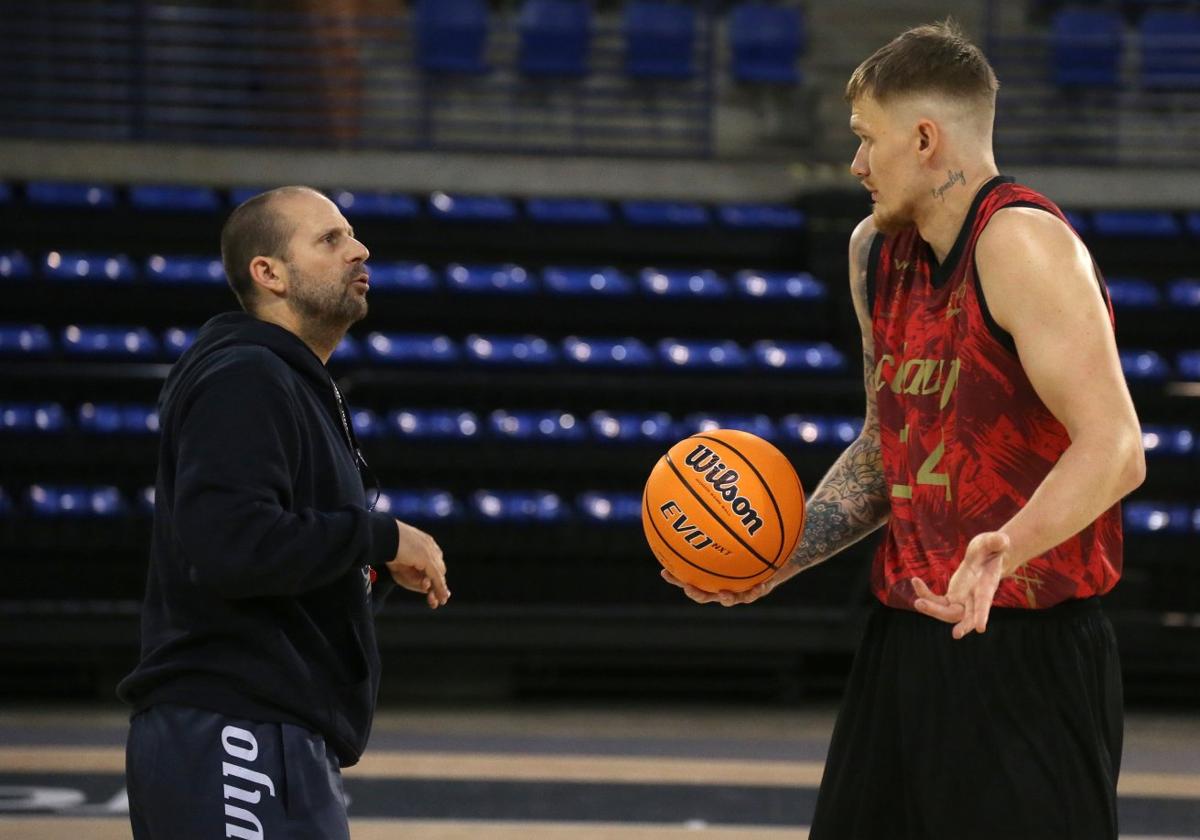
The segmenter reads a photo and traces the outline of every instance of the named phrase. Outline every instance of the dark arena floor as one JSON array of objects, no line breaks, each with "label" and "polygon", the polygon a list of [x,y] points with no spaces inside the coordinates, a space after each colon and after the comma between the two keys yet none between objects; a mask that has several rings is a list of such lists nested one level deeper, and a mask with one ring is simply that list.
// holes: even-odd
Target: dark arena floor
[{"label": "dark arena floor", "polygon": [[[391,709],[381,712],[364,761],[344,773],[355,840],[476,840],[667,840],[671,837],[722,840],[800,840],[806,836],[833,719],[833,710],[743,706],[687,707],[678,712],[661,706],[541,706]],[[126,717],[117,707],[6,708],[0,714],[0,838],[15,840],[112,840],[130,837],[122,773]],[[1194,715],[1129,713],[1121,780],[1121,837],[1127,840],[1200,838],[1200,719]]]}]

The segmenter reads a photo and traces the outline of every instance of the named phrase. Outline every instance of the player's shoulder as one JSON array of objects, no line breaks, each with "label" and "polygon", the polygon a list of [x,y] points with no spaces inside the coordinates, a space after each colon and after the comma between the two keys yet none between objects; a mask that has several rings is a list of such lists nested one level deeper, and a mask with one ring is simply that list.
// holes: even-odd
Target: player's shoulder
[{"label": "player's shoulder", "polygon": [[976,253],[985,257],[992,255],[999,257],[1016,252],[1074,246],[1075,234],[1066,222],[1048,209],[1025,206],[1009,206],[997,209],[988,220],[977,240]]}]

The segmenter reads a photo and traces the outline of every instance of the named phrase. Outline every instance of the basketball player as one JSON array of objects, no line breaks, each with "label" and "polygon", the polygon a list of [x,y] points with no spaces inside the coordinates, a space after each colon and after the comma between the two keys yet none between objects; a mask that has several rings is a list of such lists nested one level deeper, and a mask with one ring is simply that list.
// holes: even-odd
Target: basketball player
[{"label": "basketball player", "polygon": [[1116,784],[1122,747],[1122,690],[1115,638],[1097,600],[1117,583],[1123,559],[1119,501],[1145,478],[1139,425],[1119,364],[1106,288],[1088,252],[1052,201],[998,173],[991,146],[997,79],[982,53],[950,22],[908,30],[862,63],[847,83],[851,128],[861,141],[851,167],[875,205],[850,238],[850,286],[863,337],[867,405],[864,429],[812,493],[803,539],[784,572],[744,594],[684,591],[699,602],[747,603],[886,524],[870,578],[878,604],[868,622],[834,732],[812,824],[811,840],[991,838],[1117,838]]},{"label": "basketball player", "polygon": [[372,615],[395,583],[423,594],[432,609],[449,599],[441,550],[430,536],[368,506],[360,470],[364,470],[345,403],[324,366],[349,327],[367,314],[367,252],[333,202],[309,188],[286,187],[256,196],[234,210],[221,233],[222,256],[230,285],[245,311],[213,317],[171,372],[161,396],[162,432],[151,559],[142,618],[142,660],[117,691],[134,709],[127,747],[127,781],[134,840],[186,840],[219,837],[349,838],[340,768],[356,763],[366,743],[376,702],[380,665]]}]

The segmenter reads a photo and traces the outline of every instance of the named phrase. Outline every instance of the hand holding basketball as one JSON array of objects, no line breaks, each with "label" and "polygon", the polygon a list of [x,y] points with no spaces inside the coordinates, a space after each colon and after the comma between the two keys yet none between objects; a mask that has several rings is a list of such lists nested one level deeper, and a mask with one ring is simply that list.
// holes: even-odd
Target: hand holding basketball
[{"label": "hand holding basketball", "polygon": [[654,554],[669,575],[664,577],[698,602],[747,603],[762,596],[775,585],[768,582],[787,562],[803,531],[805,507],[803,490],[793,467],[784,455],[767,441],[745,432],[724,429],[696,434],[674,445],[652,470],[644,490],[642,518],[646,538]]}]

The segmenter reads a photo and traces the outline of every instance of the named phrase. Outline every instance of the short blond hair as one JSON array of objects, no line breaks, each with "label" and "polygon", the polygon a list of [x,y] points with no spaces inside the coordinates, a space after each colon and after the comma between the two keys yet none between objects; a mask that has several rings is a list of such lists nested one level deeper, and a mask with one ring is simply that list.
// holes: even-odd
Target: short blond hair
[{"label": "short blond hair", "polygon": [[864,96],[869,96],[882,104],[903,96],[934,94],[958,100],[973,100],[994,110],[999,83],[990,64],[979,48],[966,37],[955,21],[949,18],[941,22],[912,28],[877,50],[857,67],[849,79],[845,92],[846,102],[853,103]]}]

